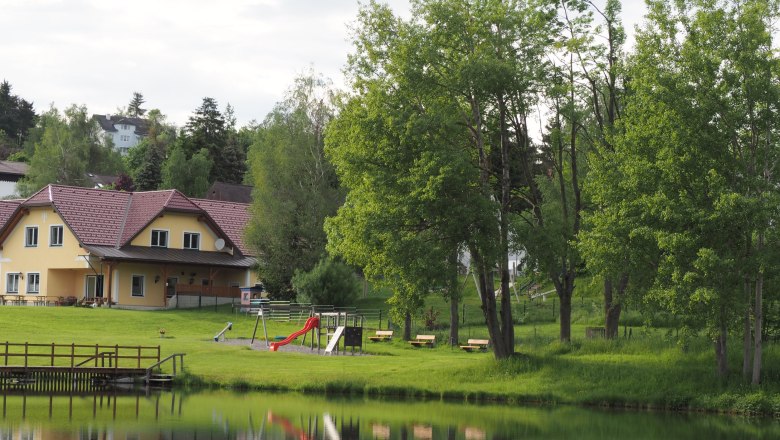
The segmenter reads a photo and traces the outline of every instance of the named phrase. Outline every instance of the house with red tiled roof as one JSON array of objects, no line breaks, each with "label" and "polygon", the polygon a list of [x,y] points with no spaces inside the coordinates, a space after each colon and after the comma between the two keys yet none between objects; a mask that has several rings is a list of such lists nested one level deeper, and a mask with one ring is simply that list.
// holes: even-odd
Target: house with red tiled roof
[{"label": "house with red tiled roof", "polygon": [[72,296],[82,301],[126,308],[159,308],[232,302],[239,298],[239,286],[251,286],[257,282],[252,268],[257,262],[243,239],[243,231],[249,219],[248,204],[188,198],[177,190],[127,192],[54,185],[49,185],[25,200],[0,200],[0,278],[4,283],[0,295],[1,303],[55,303]]}]

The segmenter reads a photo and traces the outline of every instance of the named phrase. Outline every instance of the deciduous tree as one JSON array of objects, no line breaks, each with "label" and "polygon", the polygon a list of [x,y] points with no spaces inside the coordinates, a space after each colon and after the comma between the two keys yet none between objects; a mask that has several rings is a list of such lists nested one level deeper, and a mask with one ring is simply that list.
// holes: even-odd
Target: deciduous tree
[{"label": "deciduous tree", "polygon": [[292,295],[290,282],[295,270],[308,271],[324,256],[326,239],[323,224],[325,218],[334,214],[343,200],[343,194],[332,166],[324,154],[324,129],[333,116],[332,90],[328,82],[311,72],[296,79],[294,86],[287,92],[285,101],[279,102],[257,129],[254,143],[250,146],[249,159],[253,189],[252,217],[246,236],[259,255],[259,275],[270,292],[276,296],[288,297]]}]

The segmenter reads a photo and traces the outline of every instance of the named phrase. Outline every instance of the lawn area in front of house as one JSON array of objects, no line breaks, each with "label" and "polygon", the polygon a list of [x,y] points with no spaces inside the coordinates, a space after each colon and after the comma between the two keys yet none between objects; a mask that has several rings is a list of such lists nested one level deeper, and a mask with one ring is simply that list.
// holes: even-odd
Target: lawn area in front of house
[{"label": "lawn area in front of house", "polygon": [[[613,341],[575,339],[570,345],[553,342],[558,328],[554,322],[517,326],[518,356],[497,362],[491,353],[469,353],[447,346],[442,336],[434,349],[415,348],[399,338],[398,332],[391,342],[365,343],[363,351],[371,356],[330,356],[250,349],[249,342],[255,323],[254,317],[232,313],[229,308],[192,310],[138,311],[97,308],[61,307],[0,307],[0,358],[4,341],[38,343],[160,346],[163,357],[173,353],[185,353],[186,381],[211,386],[367,395],[397,395],[413,397],[569,403],[683,409],[699,409],[753,413],[777,413],[780,403],[778,395],[779,361],[777,346],[768,345],[765,355],[766,382],[759,390],[743,385],[738,377],[723,384],[714,375],[711,348],[705,339],[695,341],[684,352],[660,330],[638,330],[632,339]],[[268,336],[287,335],[303,326],[303,322],[278,322],[268,321]],[[228,343],[214,342],[214,337],[230,320],[234,328],[226,333]],[[574,325],[575,334],[581,334],[586,326]],[[372,329],[365,329],[364,337],[374,333]],[[159,328],[165,328],[165,337],[160,337]]]}]

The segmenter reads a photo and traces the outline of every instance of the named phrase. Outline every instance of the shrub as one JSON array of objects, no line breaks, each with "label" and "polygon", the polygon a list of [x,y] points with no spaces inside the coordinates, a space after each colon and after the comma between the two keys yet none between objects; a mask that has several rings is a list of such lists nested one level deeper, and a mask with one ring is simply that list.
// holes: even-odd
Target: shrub
[{"label": "shrub", "polygon": [[426,310],[423,314],[423,318],[425,325],[426,330],[435,330],[437,327],[437,320],[440,313],[431,306],[430,309]]},{"label": "shrub", "polygon": [[343,263],[324,256],[311,271],[307,272],[296,271],[292,279],[292,284],[299,302],[309,302],[316,305],[333,305],[339,307],[353,304],[358,295],[360,287],[358,282],[355,278],[352,269]]}]

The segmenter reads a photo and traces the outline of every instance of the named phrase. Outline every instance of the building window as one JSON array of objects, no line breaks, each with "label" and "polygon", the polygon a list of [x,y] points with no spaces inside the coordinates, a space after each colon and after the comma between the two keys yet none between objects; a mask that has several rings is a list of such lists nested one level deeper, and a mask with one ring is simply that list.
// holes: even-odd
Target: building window
[{"label": "building window", "polygon": [[151,230],[151,247],[168,247],[168,231],[162,230]]},{"label": "building window", "polygon": [[54,225],[56,226],[51,226],[50,231],[50,246],[63,246],[63,225]]},{"label": "building window", "polygon": [[7,273],[7,280],[6,293],[18,293],[20,273]]},{"label": "building window", "polygon": [[37,247],[38,243],[38,227],[37,226],[33,227],[25,227],[25,247]]},{"label": "building window", "polygon": [[27,273],[27,293],[39,293],[40,275],[39,273]]},{"label": "building window", "polygon": [[130,136],[128,135],[120,135],[120,141],[123,142],[129,142],[130,140]]},{"label": "building window", "polygon": [[133,275],[132,280],[131,295],[134,297],[144,297],[144,285],[145,277],[142,275]]},{"label": "building window", "polygon": [[184,233],[184,243],[183,245],[184,249],[195,249],[195,250],[199,249],[199,243],[200,233]]}]

